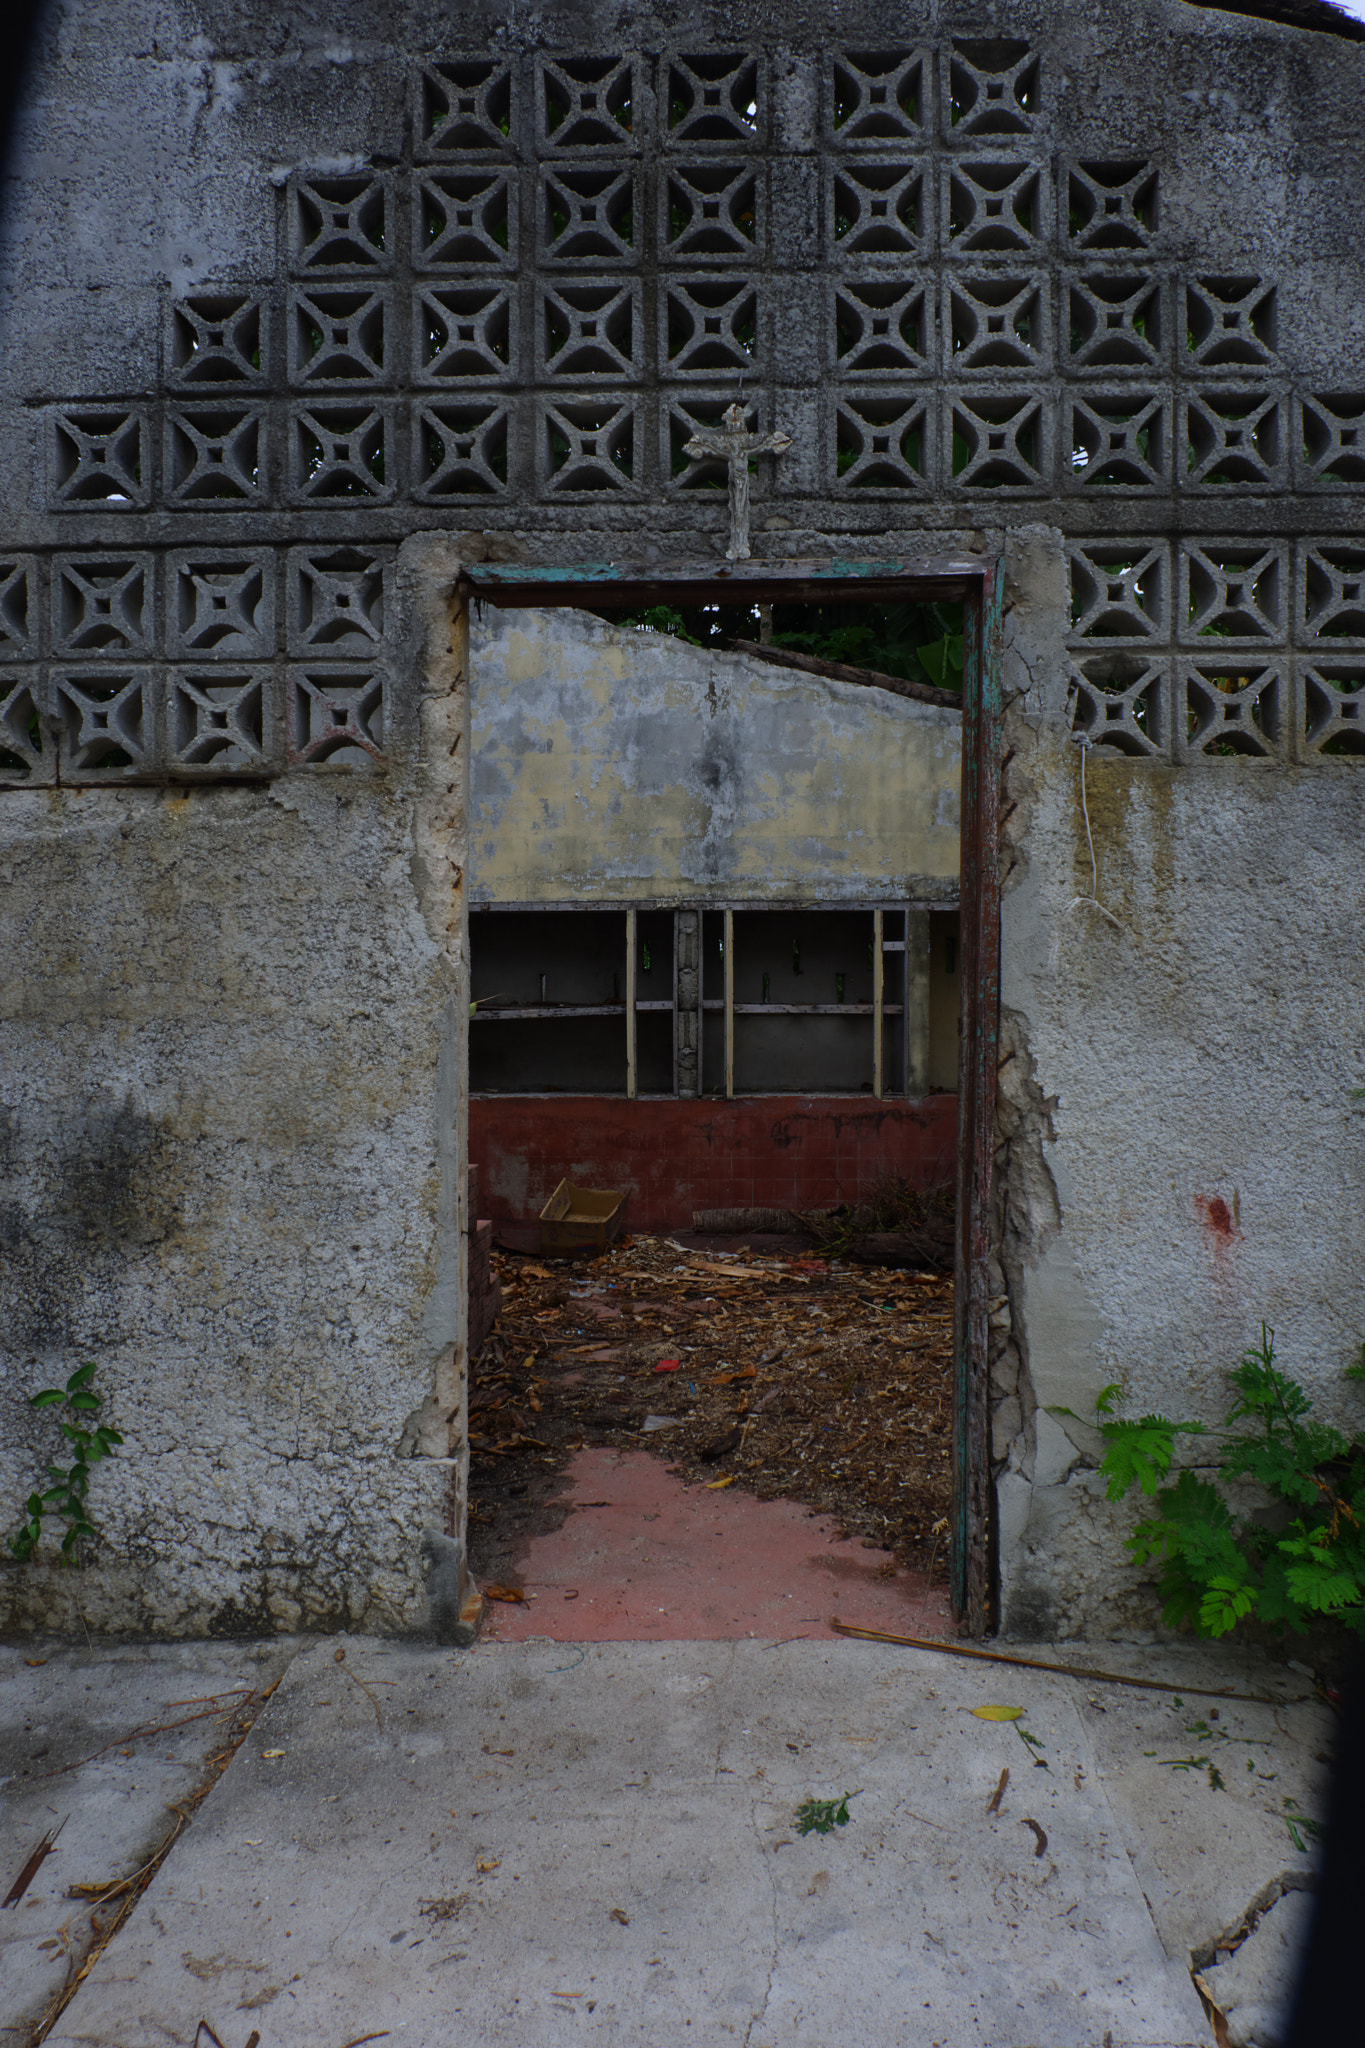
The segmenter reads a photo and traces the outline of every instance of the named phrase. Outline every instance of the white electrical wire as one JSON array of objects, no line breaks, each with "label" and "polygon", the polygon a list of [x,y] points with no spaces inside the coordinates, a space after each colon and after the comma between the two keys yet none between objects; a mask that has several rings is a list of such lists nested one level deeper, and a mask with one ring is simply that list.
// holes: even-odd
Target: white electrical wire
[{"label": "white electrical wire", "polygon": [[1078,732],[1070,735],[1080,749],[1080,786],[1083,817],[1092,875],[1092,887],[1089,895],[1076,895],[1067,905],[1059,918],[1050,958],[1051,969],[1055,973],[1059,964],[1063,931],[1066,919],[1075,911],[1082,908],[1094,909],[1115,931],[1124,932],[1126,928],[1114,913],[1098,899],[1097,865],[1089,816],[1086,783],[1086,758],[1092,746],[1088,733]]}]

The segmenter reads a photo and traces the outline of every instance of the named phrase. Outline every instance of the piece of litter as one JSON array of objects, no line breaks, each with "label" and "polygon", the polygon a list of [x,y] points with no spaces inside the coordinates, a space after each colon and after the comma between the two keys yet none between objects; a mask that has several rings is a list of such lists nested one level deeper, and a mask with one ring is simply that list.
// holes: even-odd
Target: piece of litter
[{"label": "piece of litter", "polygon": [[501,1858],[479,1857],[476,1861],[476,1869],[479,1874],[487,1874],[497,1870],[500,1866]]},{"label": "piece of litter", "polygon": [[672,1358],[661,1360],[657,1363],[654,1369],[656,1373],[668,1373],[680,1370],[680,1359]]},{"label": "piece of litter", "polygon": [[522,1589],[508,1586],[490,1585],[483,1588],[485,1598],[491,1601],[513,1604],[525,1603],[526,1595]]},{"label": "piece of litter", "polygon": [[735,1483],[735,1475],[725,1475],[712,1482],[707,1482],[704,1490],[720,1490],[726,1488]]},{"label": "piece of litter", "polygon": [[642,1426],[643,1433],[652,1433],[675,1426],[680,1418],[647,1413]]},{"label": "piece of litter", "polygon": [[261,1754],[264,1760],[276,1760],[282,1758],[286,1755],[286,1751],[280,1748],[263,1751]]}]

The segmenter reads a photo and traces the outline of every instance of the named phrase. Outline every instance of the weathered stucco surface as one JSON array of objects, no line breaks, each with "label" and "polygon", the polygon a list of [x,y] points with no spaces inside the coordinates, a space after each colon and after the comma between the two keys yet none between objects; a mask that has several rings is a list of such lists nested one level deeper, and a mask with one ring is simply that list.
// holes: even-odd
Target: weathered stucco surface
[{"label": "weathered stucco surface", "polygon": [[[330,0],[303,22],[252,0],[55,0],[45,13],[0,217],[0,853],[7,865],[0,1515],[18,1509],[43,1441],[24,1395],[92,1355],[127,1444],[94,1491],[111,1542],[91,1573],[0,1572],[10,1616],[153,1628],[421,1620],[421,1530],[460,1523],[465,877],[513,898],[592,873],[594,820],[626,844],[604,894],[758,890],[780,855],[822,893],[950,875],[951,738],[930,716],[706,658],[716,709],[679,701],[676,652],[593,629],[594,680],[566,695],[552,642],[528,646],[490,735],[478,847],[466,841],[466,648],[447,601],[456,561],[724,563],[725,501],[684,441],[739,394],[793,445],[753,475],[753,548],[772,561],[1008,551],[1011,585],[994,1428],[1005,1622],[1060,1631],[1147,1613],[1087,1468],[1095,1442],[1044,1413],[1122,1377],[1140,1401],[1205,1412],[1261,1316],[1326,1413],[1353,1413],[1339,1375],[1365,1330],[1359,1266],[1362,756],[1322,752],[1365,731],[1365,294],[1360,45],[1170,0],[926,8],[581,4]],[[606,128],[553,54],[622,66]],[[922,843],[896,845],[891,763],[935,821]],[[1099,893],[1120,928],[1092,909],[1075,727],[1099,742],[1086,764]],[[470,167],[500,193],[471,241],[450,217]],[[623,180],[606,222],[574,212],[603,164]],[[693,218],[722,165],[737,181],[719,227]],[[447,63],[486,64],[468,125]],[[725,79],[719,111],[704,111],[694,57]],[[117,696],[124,743],[111,758],[99,719]],[[694,827],[707,860],[685,878],[676,851]]]},{"label": "weathered stucco surface", "polygon": [[1365,1010],[1365,958],[1356,939],[1365,918],[1365,785],[1352,758],[1281,773],[1234,758],[1206,759],[1182,774],[1092,748],[1083,763],[1099,901],[1122,929],[1095,911],[1081,800],[1081,750],[1069,734],[1059,641],[1066,584],[1055,536],[1013,536],[1008,689],[1007,867],[1002,924],[1001,1210],[1002,1294],[1009,1292],[1014,1327],[996,1371],[1003,1606],[1007,1626],[1048,1635],[1152,1618],[1150,1602],[1116,1548],[1129,1511],[1110,1508],[1090,1469],[1099,1446],[1093,1431],[1044,1412],[1060,1405],[1088,1418],[1104,1385],[1121,1381],[1130,1406],[1212,1422],[1225,1411],[1226,1372],[1270,1324],[1281,1364],[1306,1387],[1323,1418],[1360,1429],[1365,1394],[1342,1377],[1365,1337],[1365,1284],[1358,1223],[1365,1189],[1365,1113],[1350,1095],[1361,1083],[1360,1019]]},{"label": "weathered stucco surface", "polygon": [[[29,1411],[26,1396],[96,1359],[100,1392],[126,1443],[96,1474],[90,1501],[106,1540],[93,1570],[63,1574],[45,1561],[0,1567],[2,1621],[192,1633],[342,1625],[401,1630],[424,1623],[423,1533],[459,1527],[463,1488],[462,1053],[467,1012],[461,888],[443,849],[463,834],[463,668],[445,600],[453,570],[441,543],[407,549],[419,589],[408,614],[410,660],[426,674],[426,695],[395,688],[388,775],[330,772],[258,788],[11,792],[0,807],[0,904],[6,957],[24,964],[0,984],[4,1206],[0,1213],[0,1495],[8,1521],[59,1442],[53,1414]],[[419,717],[428,742],[420,771],[413,757]]]},{"label": "weathered stucco surface", "polygon": [[876,690],[780,670],[737,654],[710,652],[661,634],[614,628],[578,611],[486,612],[471,631],[472,705],[471,902],[640,897],[655,900],[954,900],[958,863],[961,714]]}]

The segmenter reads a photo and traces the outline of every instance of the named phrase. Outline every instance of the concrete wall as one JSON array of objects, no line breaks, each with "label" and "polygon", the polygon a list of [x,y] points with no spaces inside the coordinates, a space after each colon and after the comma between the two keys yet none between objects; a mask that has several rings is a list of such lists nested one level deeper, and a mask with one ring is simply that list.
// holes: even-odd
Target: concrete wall
[{"label": "concrete wall", "polygon": [[666,902],[797,900],[824,902],[956,898],[961,714],[870,689],[781,670],[742,656],[704,650],[659,633],[619,629],[573,610],[529,613],[486,611],[472,630],[472,903],[651,899]]},{"label": "concrete wall", "polygon": [[[396,1454],[460,1455],[458,1206],[465,866],[464,654],[446,602],[455,560],[724,562],[725,500],[680,444],[743,389],[756,423],[793,436],[753,477],[754,549],[777,560],[1004,551],[1011,570],[995,1428],[1005,1620],[1036,1631],[1094,1627],[1147,1612],[1087,1469],[1096,1446],[1042,1412],[1123,1376],[1140,1400],[1207,1409],[1261,1314],[1327,1413],[1354,1413],[1339,1374],[1361,1336],[1358,1073],[1361,755],[1342,751],[1365,719],[1365,272],[1359,244],[1365,56],[1355,43],[1164,0],[894,10],[875,0],[835,8],[569,5],[325,6],[304,24],[251,0],[69,0],[46,13],[0,224],[0,843],[10,861],[2,1079],[8,1112],[0,1497],[17,1505],[38,1467],[25,1392],[93,1354],[130,1443],[95,1499],[114,1542],[94,1572],[3,1571],[8,1614],[169,1629],[341,1615],[401,1627],[420,1618],[419,1525],[438,1518],[449,1468]],[[549,126],[544,95],[574,98],[573,74],[546,51],[621,59],[630,124]],[[566,250],[546,195],[604,162],[625,181],[632,239],[578,221]],[[690,53],[734,55],[724,137],[691,126]],[[673,225],[720,163],[737,181],[720,246],[692,247]],[[813,817],[812,874],[846,814],[820,763],[785,788]],[[757,788],[735,853],[710,819],[717,889],[728,859],[755,870],[775,798]],[[441,62],[470,54],[492,67],[471,125],[450,106]],[[1074,902],[1091,891],[1074,731],[1085,732],[1099,892],[1121,929]],[[472,244],[441,211],[472,164],[492,196]],[[628,776],[614,783],[633,841],[611,893],[647,895]],[[472,358],[437,332],[474,289]],[[901,48],[890,100],[876,101],[867,53]],[[611,300],[607,336],[552,339]],[[874,231],[878,166],[900,195]],[[554,860],[585,872],[564,828]]]}]

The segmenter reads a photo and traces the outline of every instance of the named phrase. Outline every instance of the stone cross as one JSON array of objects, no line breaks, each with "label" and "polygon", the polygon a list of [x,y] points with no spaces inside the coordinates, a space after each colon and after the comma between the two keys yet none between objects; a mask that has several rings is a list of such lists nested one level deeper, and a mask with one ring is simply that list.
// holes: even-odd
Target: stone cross
[{"label": "stone cross", "polygon": [[700,428],[685,445],[685,452],[692,457],[717,456],[727,461],[731,532],[726,558],[732,561],[750,558],[749,531],[749,457],[766,452],[781,454],[792,446],[792,437],[780,429],[765,435],[748,430],[746,405],[736,402],[724,409],[722,430]]}]

